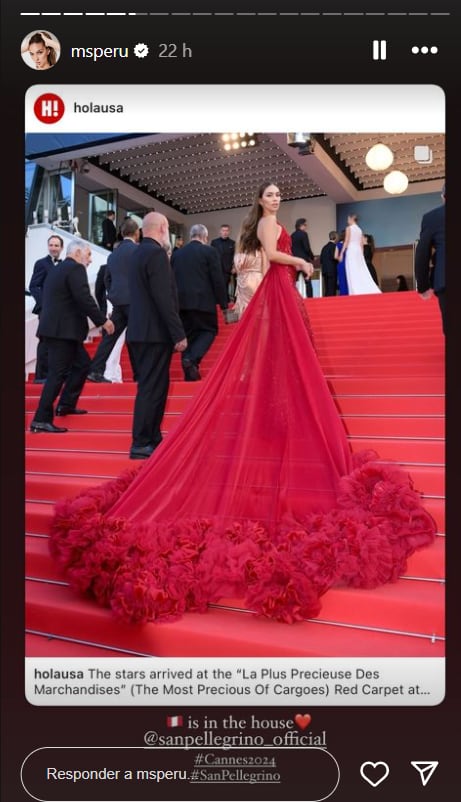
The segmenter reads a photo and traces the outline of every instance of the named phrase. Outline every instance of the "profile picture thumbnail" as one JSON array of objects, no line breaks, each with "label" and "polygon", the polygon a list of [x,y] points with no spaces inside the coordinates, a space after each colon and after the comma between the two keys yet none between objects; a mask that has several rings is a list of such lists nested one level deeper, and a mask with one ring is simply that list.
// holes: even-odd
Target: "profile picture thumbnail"
[{"label": "profile picture thumbnail", "polygon": [[56,36],[48,31],[40,30],[36,30],[29,33],[23,40],[21,46],[21,55],[26,65],[35,70],[46,70],[55,66],[59,60],[61,53],[61,46],[59,41]]}]

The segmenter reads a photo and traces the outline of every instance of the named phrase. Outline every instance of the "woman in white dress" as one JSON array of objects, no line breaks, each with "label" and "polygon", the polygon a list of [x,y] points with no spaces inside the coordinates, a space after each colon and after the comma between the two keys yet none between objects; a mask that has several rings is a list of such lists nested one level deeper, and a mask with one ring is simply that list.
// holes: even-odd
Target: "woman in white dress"
[{"label": "woman in white dress", "polygon": [[363,232],[357,224],[357,215],[352,214],[348,216],[348,224],[343,249],[343,253],[345,253],[345,265],[348,288],[350,295],[359,294],[381,293],[380,288],[376,285],[371,276],[364,257],[363,248]]}]

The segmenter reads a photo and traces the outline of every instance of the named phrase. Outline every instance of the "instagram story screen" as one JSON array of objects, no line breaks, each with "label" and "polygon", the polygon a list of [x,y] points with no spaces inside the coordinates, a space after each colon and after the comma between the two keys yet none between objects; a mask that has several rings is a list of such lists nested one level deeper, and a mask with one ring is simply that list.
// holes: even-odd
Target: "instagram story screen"
[{"label": "instagram story screen", "polygon": [[[188,282],[181,283],[182,256],[193,271],[194,251],[209,259],[233,249],[225,299],[219,298],[218,333],[200,359],[201,380],[192,384],[180,353],[172,358],[170,392],[157,459],[133,468],[123,484],[116,477],[102,486],[97,473],[125,470],[133,453],[130,413],[140,397],[125,350],[118,354],[120,381],[98,380],[93,368],[105,344],[95,327],[88,348],[94,357],[82,397],[90,415],[66,417],[66,436],[50,435],[62,478],[53,475],[48,494],[72,483],[77,500],[58,505],[50,542],[30,534],[31,564],[41,564],[29,587],[33,623],[26,647],[26,697],[34,705],[204,705],[251,705],[405,706],[438,705],[444,697],[444,542],[442,482],[444,388],[442,323],[435,295],[424,305],[416,292],[415,259],[422,216],[441,201],[445,167],[444,94],[437,86],[388,87],[260,86],[134,86],[115,89],[107,86],[31,87],[26,97],[26,153],[30,187],[42,171],[28,232],[25,283],[30,285],[37,256],[56,232],[67,247],[79,236],[91,243],[90,287],[123,250],[120,244],[109,256],[103,240],[108,211],[115,210],[115,222],[148,220],[151,214],[167,217],[170,242],[187,241],[170,258],[185,303]],[[283,231],[291,232],[289,254],[299,239],[311,249],[313,275],[290,273],[290,262],[279,262],[305,341],[301,357],[291,343],[277,295],[285,291],[283,282],[269,295],[272,264],[265,275],[256,250],[245,255],[243,236],[258,186],[276,187],[278,252]],[[318,499],[329,490],[314,429],[329,426],[336,438],[336,420],[353,459],[350,472],[340,480],[339,503]],[[44,389],[30,385],[30,466],[50,472],[48,449],[34,430]],[[142,517],[111,519],[111,505],[135,496],[139,485]],[[297,410],[302,372],[308,380],[307,411]],[[424,376],[417,355],[422,327],[427,333]],[[296,133],[304,124],[297,105],[307,108],[314,133]],[[236,325],[226,325],[225,313],[243,304],[248,299]],[[35,358],[36,318],[28,318],[31,356]],[[33,599],[45,592],[48,600],[38,620]],[[274,103],[289,131],[274,131]],[[176,454],[168,458],[169,442],[184,450],[179,473]],[[253,417],[252,430],[239,431],[243,414]],[[150,556],[158,540],[172,555]],[[161,506],[166,529],[157,529],[156,503]],[[328,250],[337,274],[328,282]],[[344,265],[339,257],[344,246],[353,258]],[[257,301],[256,325],[245,331]],[[320,362],[322,377],[311,371],[314,360]],[[200,117],[194,116],[195,98],[200,95]],[[328,460],[342,459],[329,445]],[[355,263],[353,237],[361,237]],[[363,236],[371,243],[366,264]],[[314,494],[302,481],[313,476]],[[283,487],[272,477],[287,473]],[[233,125],[251,132],[226,133]],[[430,108],[431,131],[423,131]],[[65,617],[50,614],[65,605]],[[356,96],[352,108],[341,98]],[[207,375],[215,390],[207,395]]]},{"label": "instagram story screen", "polygon": [[[17,399],[8,421],[17,418],[25,464],[10,467],[21,479],[7,502],[10,527],[25,526],[25,546],[14,544],[6,590],[23,622],[6,620],[14,645],[7,663],[17,702],[8,705],[9,798],[54,800],[224,799],[299,800],[394,798],[453,798],[445,726],[456,706],[449,674],[457,659],[446,651],[445,543],[451,517],[444,498],[452,474],[445,422],[450,412],[450,351],[455,323],[445,291],[445,223],[452,87],[436,69],[444,58],[443,15],[378,14],[278,13],[149,12],[60,13],[17,19],[16,59],[21,76],[16,167],[11,159],[8,197],[26,217],[19,233],[21,303],[4,336],[20,364]],[[306,77],[295,45],[309,23],[311,69]],[[434,26],[434,37],[413,35],[409,22]],[[341,41],[346,32],[354,47],[347,71]],[[333,53],[326,67],[322,47],[328,24]],[[231,69],[230,54],[246,67],[244,80]],[[255,46],[237,36],[243,28],[259,35]],[[286,33],[278,51],[276,25]]]}]

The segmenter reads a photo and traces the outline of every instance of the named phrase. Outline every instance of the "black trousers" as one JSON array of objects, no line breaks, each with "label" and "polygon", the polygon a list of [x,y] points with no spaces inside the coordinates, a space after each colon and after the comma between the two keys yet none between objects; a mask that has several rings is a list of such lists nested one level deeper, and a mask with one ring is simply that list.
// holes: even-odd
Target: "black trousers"
[{"label": "black trousers", "polygon": [[78,341],[53,338],[44,338],[48,351],[48,372],[34,419],[39,422],[52,423],[54,414],[53,404],[60,393],[59,406],[70,408],[76,407],[88,373],[91,360],[82,343]]},{"label": "black trousers", "polygon": [[161,424],[164,415],[169,386],[169,371],[173,349],[172,345],[164,343],[149,343],[131,342],[131,350],[138,382],[134,410],[132,432],[133,446],[156,446],[162,441]]},{"label": "black trousers", "polygon": [[[114,306],[111,316],[115,328],[113,334],[104,336],[101,341],[91,363],[90,372],[104,374],[107,361],[119,337],[126,328],[128,323],[129,305],[123,305],[121,306]],[[133,372],[136,379],[136,373],[132,356],[130,344],[127,344],[128,351]]]},{"label": "black trousers", "polygon": [[40,337],[38,339],[39,341],[37,347],[36,357],[35,378],[38,379],[46,379],[48,371],[48,348],[44,338]]},{"label": "black trousers", "polygon": [[206,312],[198,310],[181,310],[180,315],[188,342],[188,346],[182,354],[182,362],[186,361],[190,361],[198,366],[202,359],[209,349],[216,336],[218,328],[216,311],[212,312]]},{"label": "black trousers", "polygon": [[337,291],[337,274],[323,274],[324,288],[324,296],[335,296]]}]

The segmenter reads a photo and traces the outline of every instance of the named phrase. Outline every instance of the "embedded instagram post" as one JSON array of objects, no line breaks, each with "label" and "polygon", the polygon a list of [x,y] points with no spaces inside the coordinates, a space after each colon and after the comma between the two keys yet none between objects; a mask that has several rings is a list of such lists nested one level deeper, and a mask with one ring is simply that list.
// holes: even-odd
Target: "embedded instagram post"
[{"label": "embedded instagram post", "polygon": [[[289,705],[302,702],[318,706],[435,706],[445,697],[444,622],[445,97],[436,85],[119,86],[35,85],[26,92],[25,169],[26,592],[25,695],[36,706]],[[29,58],[41,59],[42,43],[27,39]]]}]

